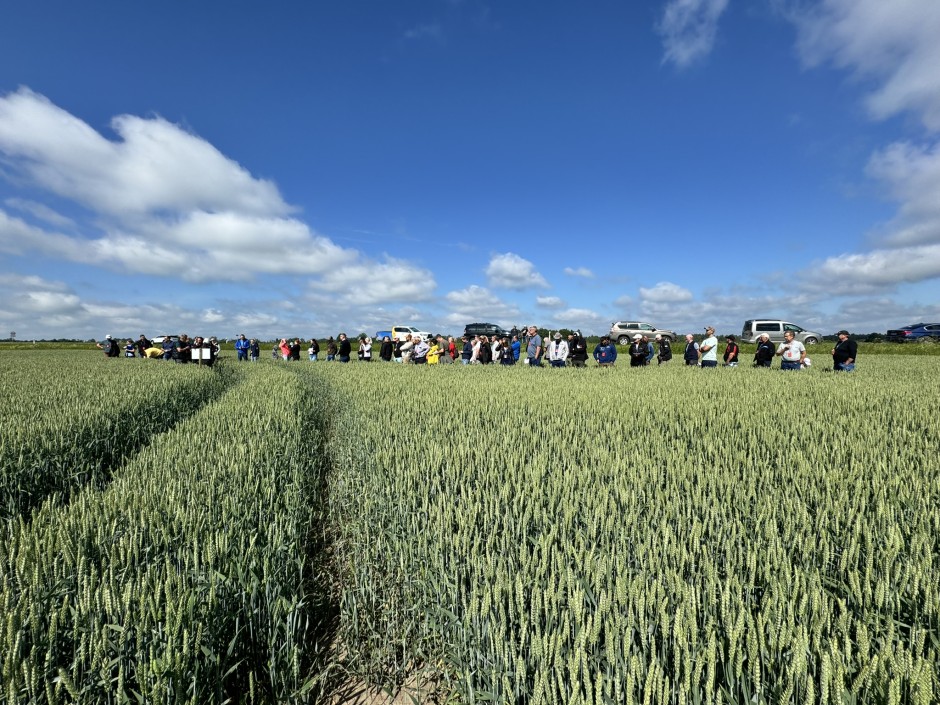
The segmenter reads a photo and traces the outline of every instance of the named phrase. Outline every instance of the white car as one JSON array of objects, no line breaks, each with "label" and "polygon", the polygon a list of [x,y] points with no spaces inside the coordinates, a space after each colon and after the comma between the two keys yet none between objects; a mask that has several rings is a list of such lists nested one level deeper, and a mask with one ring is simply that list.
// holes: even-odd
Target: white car
[{"label": "white car", "polygon": [[392,341],[403,340],[409,335],[411,335],[413,340],[416,336],[420,336],[423,340],[427,340],[431,337],[431,333],[426,331],[422,331],[413,326],[399,325],[392,326]]}]

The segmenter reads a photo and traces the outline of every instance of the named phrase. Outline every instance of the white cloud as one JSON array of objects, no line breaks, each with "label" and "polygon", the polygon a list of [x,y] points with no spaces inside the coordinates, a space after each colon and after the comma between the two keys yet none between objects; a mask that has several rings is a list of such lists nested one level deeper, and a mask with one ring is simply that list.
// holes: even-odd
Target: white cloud
[{"label": "white cloud", "polygon": [[85,123],[27,88],[23,88],[0,99],[0,152],[5,154],[15,170],[30,178],[35,184],[101,213],[116,215],[150,213],[156,211],[229,210],[258,215],[286,215],[292,210],[282,199],[274,183],[253,178],[246,170],[205,141],[158,117],[147,119],[126,115],[115,117],[111,125],[121,141],[110,142]]},{"label": "white cloud", "polygon": [[75,224],[73,220],[58,213],[51,208],[41,203],[26,199],[12,197],[5,199],[4,203],[10,208],[30,214],[36,218],[58,228],[67,228],[71,227]]},{"label": "white cloud", "polygon": [[691,291],[673,283],[667,282],[660,282],[651,288],[645,288],[641,287],[639,291],[641,298],[645,303],[654,302],[665,302],[672,303],[690,301],[694,298]]},{"label": "white cloud", "polygon": [[591,270],[585,267],[571,268],[573,267],[565,267],[563,271],[565,275],[571,276],[592,279],[596,276]]},{"label": "white cloud", "polygon": [[563,308],[565,305],[564,301],[560,298],[555,296],[540,296],[536,297],[536,305],[543,308]]},{"label": "white cloud", "polygon": [[663,63],[674,63],[678,68],[683,68],[708,55],[714,47],[719,19],[728,6],[728,0],[670,0],[666,5],[657,28],[662,37],[664,49]]},{"label": "white cloud", "polygon": [[486,273],[490,286],[518,290],[532,288],[547,287],[548,283],[540,273],[536,271],[533,263],[512,253],[492,255]]},{"label": "white cloud", "polygon": [[894,290],[900,283],[912,283],[940,277],[940,244],[887,249],[880,249],[862,254],[844,254],[829,258],[800,275],[808,290],[826,292],[831,296],[841,296],[865,294]]},{"label": "white cloud", "polygon": [[885,182],[892,196],[901,203],[897,216],[885,226],[885,244],[901,246],[940,242],[940,143],[929,146],[918,146],[905,142],[893,144],[873,155],[868,166],[868,174]]},{"label": "white cloud", "polygon": [[310,289],[318,295],[321,300],[348,306],[366,306],[384,302],[423,302],[433,299],[437,284],[431,272],[401,260],[387,257],[384,262],[360,261],[334,268],[322,276],[310,281]]},{"label": "white cloud", "polygon": [[477,322],[486,322],[493,323],[507,327],[511,327],[519,321],[521,313],[515,305],[505,302],[486,288],[476,285],[472,285],[463,289],[452,291],[446,294],[445,300],[450,312],[444,317],[444,321],[449,325],[462,327],[468,323]]},{"label": "white cloud", "polygon": [[868,110],[878,120],[907,111],[915,113],[929,130],[940,131],[940,40],[940,3],[932,0],[824,0],[792,15],[799,31],[798,48],[805,63],[812,66],[828,61],[874,83],[875,87],[867,100]]},{"label": "white cloud", "polygon": [[597,334],[606,331],[609,326],[605,317],[589,309],[579,308],[570,308],[556,313],[550,319],[559,326],[571,329],[579,329],[586,334]]}]

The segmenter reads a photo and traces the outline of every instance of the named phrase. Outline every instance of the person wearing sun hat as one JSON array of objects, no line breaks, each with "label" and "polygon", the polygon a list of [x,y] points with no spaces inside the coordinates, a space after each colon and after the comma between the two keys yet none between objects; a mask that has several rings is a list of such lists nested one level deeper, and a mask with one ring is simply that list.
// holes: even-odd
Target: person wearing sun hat
[{"label": "person wearing sun hat", "polygon": [[706,368],[717,367],[717,350],[718,342],[715,336],[715,329],[711,326],[706,326],[705,331],[706,336],[699,347],[700,362],[701,366]]}]

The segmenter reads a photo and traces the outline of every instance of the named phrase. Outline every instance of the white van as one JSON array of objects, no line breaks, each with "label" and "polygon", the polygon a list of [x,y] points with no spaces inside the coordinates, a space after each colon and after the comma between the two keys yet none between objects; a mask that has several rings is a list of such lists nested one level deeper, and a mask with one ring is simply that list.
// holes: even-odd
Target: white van
[{"label": "white van", "polygon": [[812,345],[821,341],[823,337],[820,333],[806,330],[798,325],[777,319],[754,319],[744,321],[741,337],[742,342],[755,343],[760,335],[767,333],[773,343],[784,342],[784,332],[793,331],[796,340],[807,345]]}]

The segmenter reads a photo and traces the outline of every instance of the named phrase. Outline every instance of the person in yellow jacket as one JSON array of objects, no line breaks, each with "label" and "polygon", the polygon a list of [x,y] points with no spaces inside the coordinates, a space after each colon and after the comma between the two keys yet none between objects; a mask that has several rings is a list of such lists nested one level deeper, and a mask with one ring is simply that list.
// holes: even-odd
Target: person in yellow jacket
[{"label": "person in yellow jacket", "polygon": [[439,364],[439,360],[442,353],[441,347],[437,341],[434,341],[431,346],[428,352],[427,356],[427,360],[428,364]]}]

